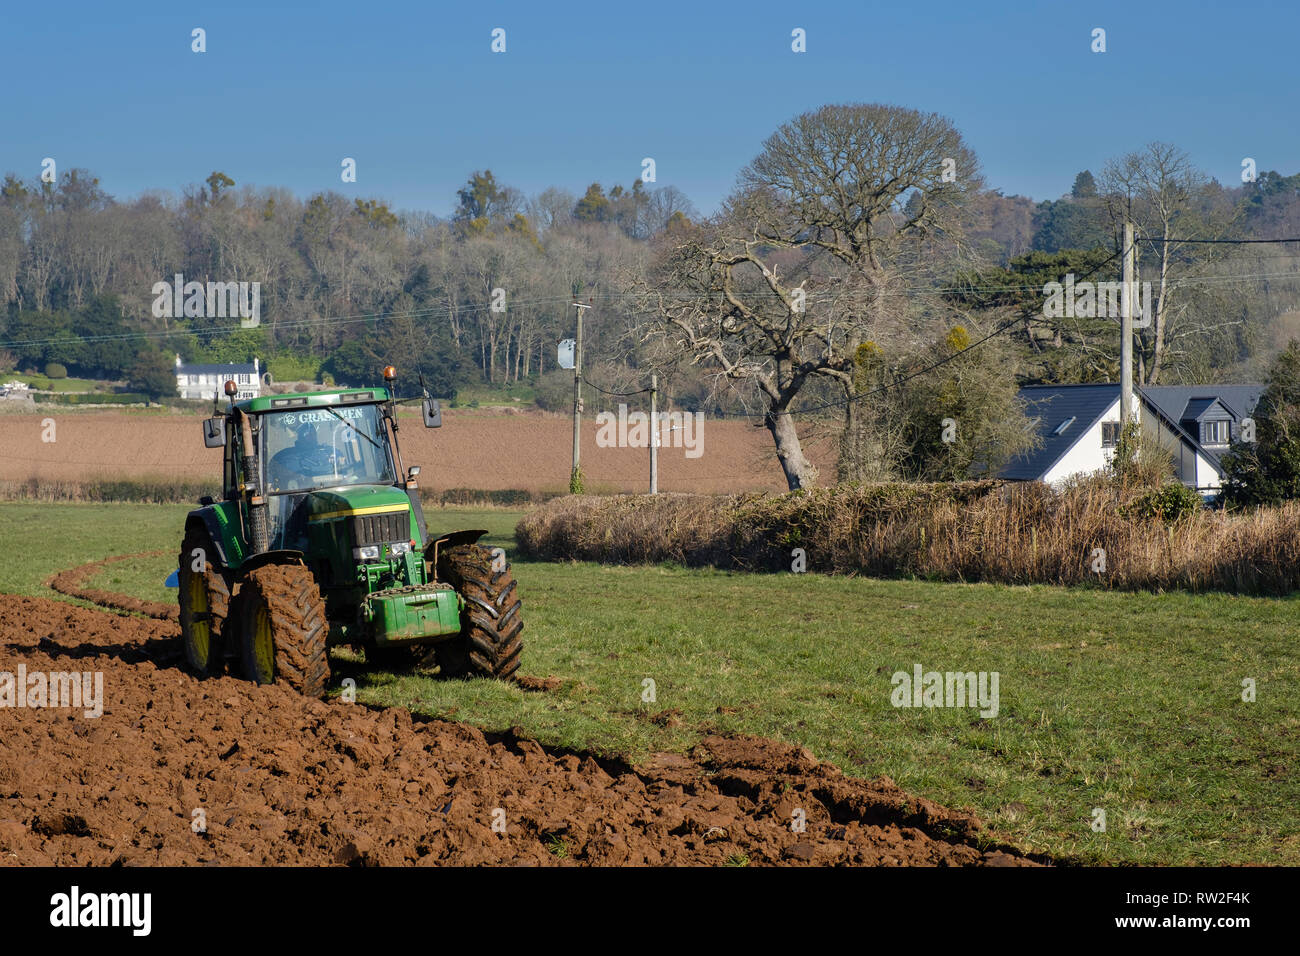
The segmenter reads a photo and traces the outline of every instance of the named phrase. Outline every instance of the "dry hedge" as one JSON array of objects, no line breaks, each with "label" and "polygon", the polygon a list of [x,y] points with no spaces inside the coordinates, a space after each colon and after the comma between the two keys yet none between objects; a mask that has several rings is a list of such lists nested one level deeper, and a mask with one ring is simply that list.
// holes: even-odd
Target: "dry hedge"
[{"label": "dry hedge", "polygon": [[[956,484],[899,484],[853,485],[776,495],[705,496],[680,494],[558,498],[529,513],[515,529],[521,555],[537,558],[635,564],[664,562],[745,570],[791,570],[794,548],[805,549],[808,571],[879,576],[917,576],[948,580],[1073,585],[1089,582],[1118,589],[1221,591],[1248,594],[1285,594],[1300,587],[1300,502],[1237,516],[1204,509],[1172,522],[1120,513],[1142,492],[1101,481],[1082,482],[1057,492],[1042,484],[987,481]],[[1105,572],[1093,572],[1095,548],[1105,551]]]},{"label": "dry hedge", "polygon": [[54,503],[82,502],[95,503],[131,502],[157,504],[195,502],[203,494],[220,496],[219,483],[214,487],[210,482],[181,479],[144,477],[140,478],[96,478],[85,480],[73,480],[31,477],[17,480],[0,480],[0,501],[32,501]]},{"label": "dry hedge", "polygon": [[[52,503],[114,503],[125,502],[159,504],[182,503],[196,505],[200,496],[208,495],[220,500],[220,485],[208,481],[159,477],[115,478],[96,478],[77,480],[30,477],[25,479],[0,479],[0,501],[32,501]],[[454,488],[443,491],[421,489],[421,503],[427,507],[517,508],[548,500],[556,494],[515,489],[488,489]]]}]

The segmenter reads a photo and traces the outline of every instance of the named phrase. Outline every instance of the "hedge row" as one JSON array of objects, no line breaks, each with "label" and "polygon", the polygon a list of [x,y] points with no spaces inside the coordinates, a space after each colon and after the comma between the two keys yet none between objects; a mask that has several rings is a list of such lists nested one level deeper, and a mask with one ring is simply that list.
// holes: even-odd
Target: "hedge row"
[{"label": "hedge row", "polygon": [[1038,483],[1003,483],[855,485],[777,495],[568,497],[550,502],[525,515],[516,528],[519,553],[533,558],[642,564],[663,562],[737,569],[926,577],[945,580],[1077,585],[1089,583],[1112,588],[1213,590],[1252,594],[1284,594],[1300,588],[1300,502],[1240,515],[1205,509],[1166,508],[1145,489],[1127,489],[1094,480],[1057,491]]}]

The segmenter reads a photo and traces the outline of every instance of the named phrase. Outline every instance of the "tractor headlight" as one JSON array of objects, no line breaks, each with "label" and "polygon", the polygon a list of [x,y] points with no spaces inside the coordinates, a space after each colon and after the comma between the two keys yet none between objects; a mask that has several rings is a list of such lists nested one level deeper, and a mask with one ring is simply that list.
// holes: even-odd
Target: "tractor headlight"
[{"label": "tractor headlight", "polygon": [[370,560],[377,560],[379,557],[379,546],[375,545],[354,548],[353,551],[354,558],[361,561]]},{"label": "tractor headlight", "polygon": [[409,542],[399,542],[391,545],[391,555],[396,556],[405,555],[411,551],[411,546]]}]

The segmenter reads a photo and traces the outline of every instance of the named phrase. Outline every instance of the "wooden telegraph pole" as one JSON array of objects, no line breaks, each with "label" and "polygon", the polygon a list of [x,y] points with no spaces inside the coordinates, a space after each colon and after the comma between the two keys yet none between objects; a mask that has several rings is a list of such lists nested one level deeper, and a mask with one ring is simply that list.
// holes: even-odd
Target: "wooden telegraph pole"
[{"label": "wooden telegraph pole", "polygon": [[572,461],[570,485],[570,494],[582,494],[582,483],[580,471],[580,435],[582,408],[582,372],[583,338],[582,334],[583,310],[592,307],[575,301],[573,304],[577,310],[574,367],[574,415]]},{"label": "wooden telegraph pole", "polygon": [[657,420],[657,376],[652,374],[650,392],[650,495],[658,494],[657,468],[659,436],[659,424]]},{"label": "wooden telegraph pole", "polygon": [[1132,416],[1133,410],[1133,349],[1132,345],[1133,329],[1133,315],[1136,289],[1134,227],[1132,222],[1126,219],[1124,227],[1123,250],[1123,280],[1121,292],[1121,393],[1120,425],[1122,435]]}]

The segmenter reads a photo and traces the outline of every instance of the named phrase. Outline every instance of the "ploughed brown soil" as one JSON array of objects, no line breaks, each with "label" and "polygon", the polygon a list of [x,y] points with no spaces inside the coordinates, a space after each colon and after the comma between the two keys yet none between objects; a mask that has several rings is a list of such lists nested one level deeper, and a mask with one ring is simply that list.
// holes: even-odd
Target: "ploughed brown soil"
[{"label": "ploughed brown soil", "polygon": [[[1021,865],[1029,862],[1014,851],[981,846],[979,821],[902,792],[887,777],[869,782],[848,778],[802,749],[762,739],[707,737],[689,755],[659,754],[635,769],[610,759],[550,750],[516,732],[489,736],[467,725],[441,721],[417,722],[403,709],[307,700],[282,687],[259,687],[231,677],[199,681],[182,668],[177,627],[170,621],[128,617],[45,599],[0,595],[0,671],[103,672],[104,715],[88,719],[81,710],[0,707],[0,861],[11,864],[109,865],[276,864],[652,864],[715,865],[747,859],[750,864]],[[807,817],[804,833],[791,832],[798,809]],[[206,833],[193,832],[197,809],[206,820]]]},{"label": "ploughed brown soil", "polygon": [[[144,477],[220,481],[222,450],[204,448],[199,427],[204,412],[153,414],[47,408],[32,414],[0,414],[0,480],[25,480],[34,476],[51,481],[79,481]],[[532,411],[447,408],[441,429],[424,429],[417,413],[402,414],[400,438],[405,465],[422,465],[422,485],[432,492],[451,488],[522,489],[534,492],[567,492],[571,465],[572,421],[570,416]],[[659,454],[660,490],[702,493],[780,491],[786,488],[769,432],[744,419],[706,419],[701,433],[700,456],[688,459],[679,432],[663,438],[670,445],[674,437],[679,447],[661,447]],[[583,424],[581,459],[589,491],[645,491],[648,485],[648,448],[598,448],[596,412],[618,410],[589,397]],[[825,473],[835,473],[835,441],[808,439],[803,450]],[[44,443],[42,421],[55,420],[57,441]]]}]

